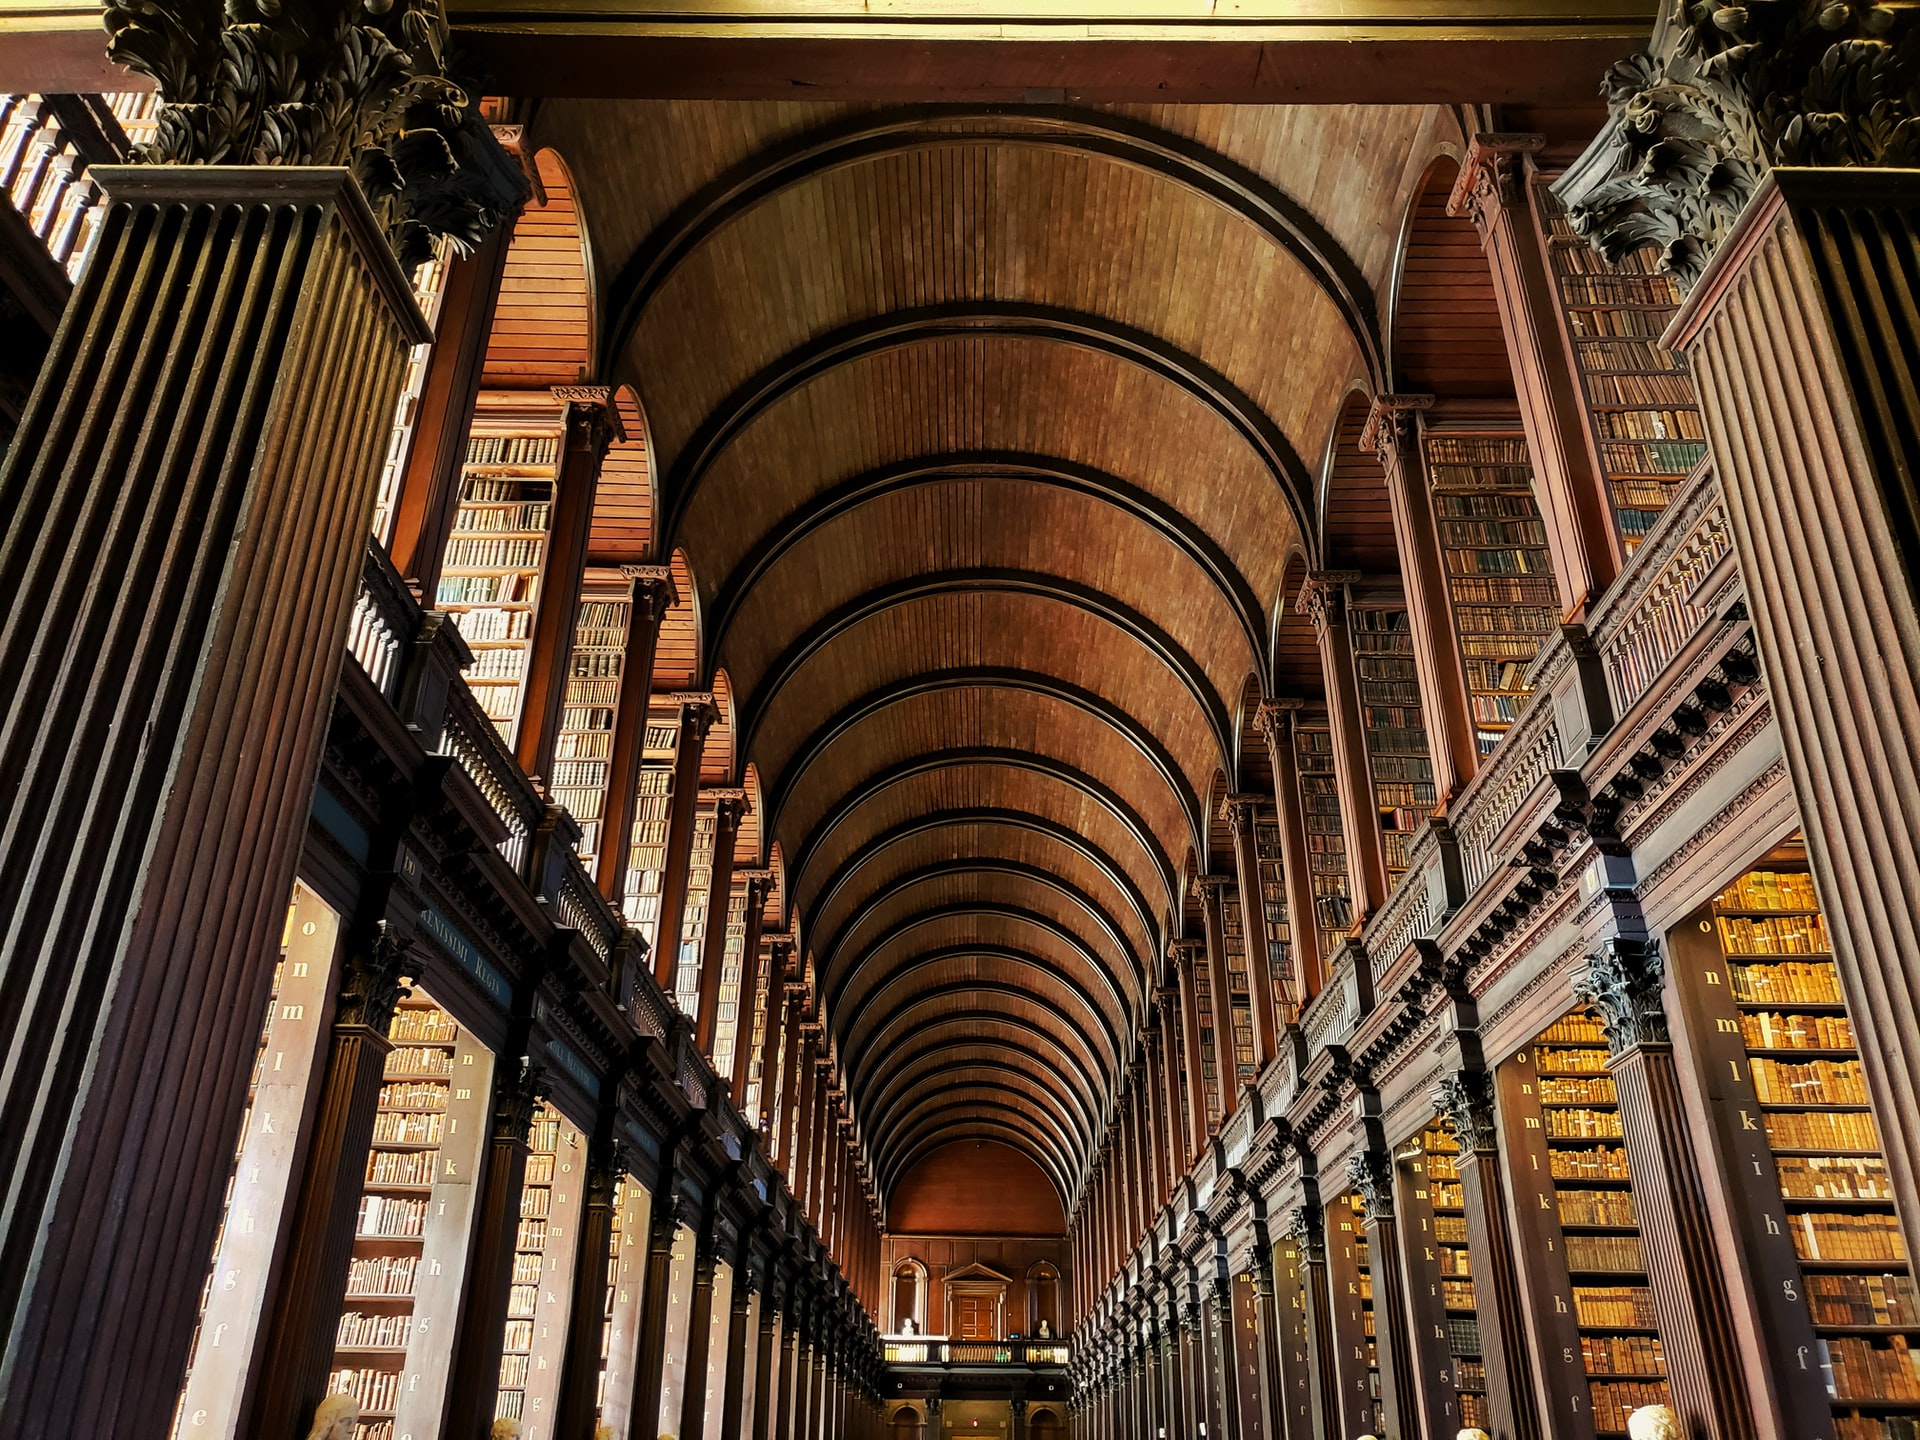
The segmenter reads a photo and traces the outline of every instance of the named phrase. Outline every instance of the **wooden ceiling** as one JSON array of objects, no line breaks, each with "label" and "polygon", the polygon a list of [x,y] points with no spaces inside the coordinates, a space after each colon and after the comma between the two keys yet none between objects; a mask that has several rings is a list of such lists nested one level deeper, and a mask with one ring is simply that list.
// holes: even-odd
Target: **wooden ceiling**
[{"label": "wooden ceiling", "polygon": [[742,862],[779,847],[782,921],[797,923],[841,1072],[883,1194],[923,1156],[965,1135],[1020,1147],[1072,1207],[1121,1086],[1171,939],[1188,923],[1182,881],[1194,853],[1227,852],[1210,800],[1271,780],[1249,716],[1263,695],[1319,692],[1317,646],[1283,602],[1306,570],[1344,561],[1389,567],[1392,531],[1374,461],[1353,447],[1364,404],[1343,406],[1356,387],[1387,389],[1383,313],[1410,208],[1451,120],[1422,107],[857,108],[822,104],[546,101],[534,124],[538,142],[564,156],[588,239],[601,382],[634,389],[645,456],[622,462],[620,517],[596,517],[596,545],[671,557],[683,595],[663,631],[658,689],[725,689],[731,714],[709,754],[705,783],[759,783]]}]

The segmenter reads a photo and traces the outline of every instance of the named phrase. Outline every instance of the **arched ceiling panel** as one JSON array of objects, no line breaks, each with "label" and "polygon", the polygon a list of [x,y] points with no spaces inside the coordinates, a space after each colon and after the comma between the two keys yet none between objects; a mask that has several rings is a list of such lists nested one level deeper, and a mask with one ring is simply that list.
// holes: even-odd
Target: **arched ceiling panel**
[{"label": "arched ceiling panel", "polygon": [[752,695],[775,663],[810,627],[875,590],[913,580],[925,583],[946,572],[1050,575],[1113,598],[1161,628],[1206,671],[1216,695],[1227,697],[1258,658],[1258,635],[1249,636],[1231,601],[1178,542],[1097,497],[1023,479],[982,477],[925,485],[885,495],[820,527],[771,566],[728,619],[727,631],[714,637],[716,663],[727,666],[744,695]]},{"label": "arched ceiling panel", "polygon": [[[762,537],[812,498],[849,477],[932,456],[995,450],[1050,456],[1121,477],[1186,517],[1226,554],[1257,596],[1270,597],[1279,580],[1278,561],[1297,531],[1281,484],[1230,418],[1164,376],[1116,355],[1034,336],[982,333],[931,337],[845,362],[808,381],[756,416],[716,458],[680,522],[685,542],[703,556],[702,581],[716,590]],[[1076,417],[1101,416],[1098,426]]]}]

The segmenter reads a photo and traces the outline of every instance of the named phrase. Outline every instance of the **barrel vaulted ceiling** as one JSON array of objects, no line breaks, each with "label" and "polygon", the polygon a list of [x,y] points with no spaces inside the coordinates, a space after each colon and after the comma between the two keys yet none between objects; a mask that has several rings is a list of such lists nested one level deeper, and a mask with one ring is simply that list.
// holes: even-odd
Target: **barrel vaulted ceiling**
[{"label": "barrel vaulted ceiling", "polygon": [[639,394],[658,488],[655,552],[683,551],[699,607],[701,680],[724,673],[733,701],[733,764],[759,776],[761,844],[777,844],[843,1085],[883,1193],[932,1147],[964,1138],[1004,1139],[1030,1153],[1073,1206],[1133,1052],[1224,777],[1240,775],[1249,700],[1313,688],[1284,591],[1325,554],[1320,519],[1330,439],[1353,384],[1385,387],[1383,320],[1404,215],[1454,118],[1434,108],[851,108],[808,104],[548,101],[534,128],[570,166],[590,243],[601,376]]}]

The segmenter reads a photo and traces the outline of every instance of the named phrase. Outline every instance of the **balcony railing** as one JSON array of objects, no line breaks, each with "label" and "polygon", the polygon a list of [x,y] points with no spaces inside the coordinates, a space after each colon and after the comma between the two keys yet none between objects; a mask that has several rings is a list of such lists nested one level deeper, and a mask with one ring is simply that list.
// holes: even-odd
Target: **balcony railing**
[{"label": "balcony railing", "polygon": [[77,277],[93,235],[99,191],[87,173],[90,165],[122,161],[151,133],[157,96],[131,93],[96,97],[24,95],[0,95],[0,186],[53,260],[73,279]]},{"label": "balcony railing", "polygon": [[1065,1367],[1068,1363],[1069,1345],[1062,1339],[1037,1340],[1016,1338],[996,1341],[967,1341],[935,1336],[896,1336],[883,1337],[883,1353],[887,1363],[896,1365]]}]

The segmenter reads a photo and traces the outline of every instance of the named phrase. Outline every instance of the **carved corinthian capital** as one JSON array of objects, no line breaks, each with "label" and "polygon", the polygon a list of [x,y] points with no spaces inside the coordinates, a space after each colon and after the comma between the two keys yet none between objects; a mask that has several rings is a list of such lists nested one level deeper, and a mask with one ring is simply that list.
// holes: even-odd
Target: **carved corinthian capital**
[{"label": "carved corinthian capital", "polygon": [[1615,64],[1603,82],[1610,120],[1584,155],[1554,186],[1575,228],[1611,260],[1651,244],[1684,287],[1694,283],[1772,165],[1911,167],[1920,164],[1920,30],[1911,7],[1860,0],[1747,0],[1666,0],[1649,49]]},{"label": "carved corinthian capital", "polygon": [[1438,1116],[1452,1132],[1463,1151],[1487,1153],[1497,1150],[1497,1135],[1494,1116],[1492,1080],[1485,1070],[1459,1070],[1443,1077],[1432,1089],[1431,1098]]},{"label": "carved corinthian capital", "polygon": [[1657,946],[1640,938],[1618,937],[1605,941],[1600,951],[1590,956],[1585,973],[1576,984],[1576,997],[1600,1012],[1612,1055],[1618,1056],[1640,1044],[1665,1044],[1670,1038],[1662,997],[1664,965]]},{"label": "carved corinthian capital", "polygon": [[1394,1165],[1385,1153],[1370,1147],[1357,1152],[1348,1159],[1348,1184],[1361,1200],[1367,1222],[1392,1219],[1394,1212],[1393,1187]]},{"label": "carved corinthian capital", "polygon": [[152,164],[345,166],[351,168],[404,265],[428,259],[433,237],[443,235],[469,249],[528,196],[526,177],[479,116],[472,91],[454,78],[448,25],[438,0],[108,0],[103,13],[111,59],[154,81],[162,99],[155,135],[141,157]]},{"label": "carved corinthian capital", "polygon": [[364,1027],[385,1036],[399,1002],[409,994],[408,983],[420,973],[420,963],[409,954],[408,938],[383,919],[363,952],[350,957],[345,966],[335,1019],[336,1027]]}]

